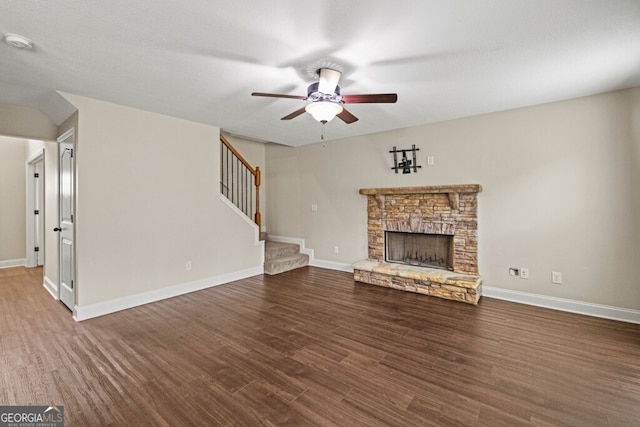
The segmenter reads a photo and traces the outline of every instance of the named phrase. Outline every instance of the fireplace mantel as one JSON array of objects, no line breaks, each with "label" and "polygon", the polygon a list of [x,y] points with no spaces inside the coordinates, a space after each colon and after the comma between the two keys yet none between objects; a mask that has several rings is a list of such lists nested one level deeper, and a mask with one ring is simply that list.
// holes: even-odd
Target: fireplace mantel
[{"label": "fireplace mantel", "polygon": [[411,187],[379,188],[374,188],[360,189],[359,192],[362,195],[372,196],[399,195],[422,194],[448,194],[451,209],[455,210],[459,209],[459,194],[478,193],[482,191],[481,185],[477,184],[463,184],[461,185],[449,185],[433,186]]},{"label": "fireplace mantel", "polygon": [[461,185],[450,185],[432,186],[410,187],[380,188],[370,188],[360,189],[359,193],[363,195],[390,195],[413,194],[431,194],[454,193],[478,193],[482,191],[481,185],[477,184],[463,184]]}]

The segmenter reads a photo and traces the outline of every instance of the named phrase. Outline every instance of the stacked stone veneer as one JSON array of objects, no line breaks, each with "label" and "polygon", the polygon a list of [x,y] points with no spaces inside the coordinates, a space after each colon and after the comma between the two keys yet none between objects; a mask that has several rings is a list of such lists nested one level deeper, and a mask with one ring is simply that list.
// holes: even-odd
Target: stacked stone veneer
[{"label": "stacked stone veneer", "polygon": [[[448,186],[413,187],[376,189],[361,189],[359,193],[368,196],[368,259],[354,264],[354,279],[357,281],[476,304],[481,296],[481,279],[478,275],[477,236],[477,193],[482,190],[480,185],[454,185]],[[453,235],[452,261],[453,272],[437,269],[389,263],[385,263],[385,231]]]}]

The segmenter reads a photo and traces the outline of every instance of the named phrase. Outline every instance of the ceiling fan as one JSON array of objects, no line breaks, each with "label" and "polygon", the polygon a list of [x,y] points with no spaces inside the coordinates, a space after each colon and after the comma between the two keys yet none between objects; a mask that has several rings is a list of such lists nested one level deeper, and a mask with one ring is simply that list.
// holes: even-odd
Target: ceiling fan
[{"label": "ceiling fan", "polygon": [[338,83],[342,72],[328,68],[320,68],[318,71],[319,81],[309,85],[306,96],[254,92],[250,95],[255,96],[296,99],[301,100],[310,101],[306,106],[299,109],[288,115],[281,118],[281,120],[290,120],[306,112],[310,113],[319,122],[325,124],[337,116],[343,121],[348,124],[353,123],[359,119],[343,107],[343,104],[362,103],[395,103],[397,100],[397,94],[393,93],[383,94],[374,94],[342,95]]}]

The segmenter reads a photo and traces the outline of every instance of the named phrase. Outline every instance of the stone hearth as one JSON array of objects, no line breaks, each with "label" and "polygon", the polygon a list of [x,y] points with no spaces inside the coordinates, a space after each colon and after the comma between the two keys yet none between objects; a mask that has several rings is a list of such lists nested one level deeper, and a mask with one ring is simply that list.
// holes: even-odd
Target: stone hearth
[{"label": "stone hearth", "polygon": [[456,274],[446,270],[411,266],[392,263],[384,263],[368,260],[363,260],[354,264],[354,280],[365,283],[444,298],[473,304],[477,304],[481,295],[481,278],[477,276]]},{"label": "stone hearth", "polygon": [[[477,305],[481,295],[481,279],[478,275],[477,246],[477,193],[482,190],[480,185],[452,185],[444,186],[360,189],[360,194],[368,196],[368,259],[354,263],[354,279],[357,281],[450,299]],[[449,235],[453,237],[451,250],[453,271],[385,262],[385,231],[395,231],[413,233]]]}]

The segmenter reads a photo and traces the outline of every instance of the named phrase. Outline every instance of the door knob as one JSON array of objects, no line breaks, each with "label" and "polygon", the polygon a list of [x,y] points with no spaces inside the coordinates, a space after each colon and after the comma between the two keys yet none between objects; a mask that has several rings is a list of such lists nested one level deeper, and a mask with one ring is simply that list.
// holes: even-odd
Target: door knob
[{"label": "door knob", "polygon": [[54,232],[58,232],[63,230],[59,227],[55,227],[53,230]]}]

